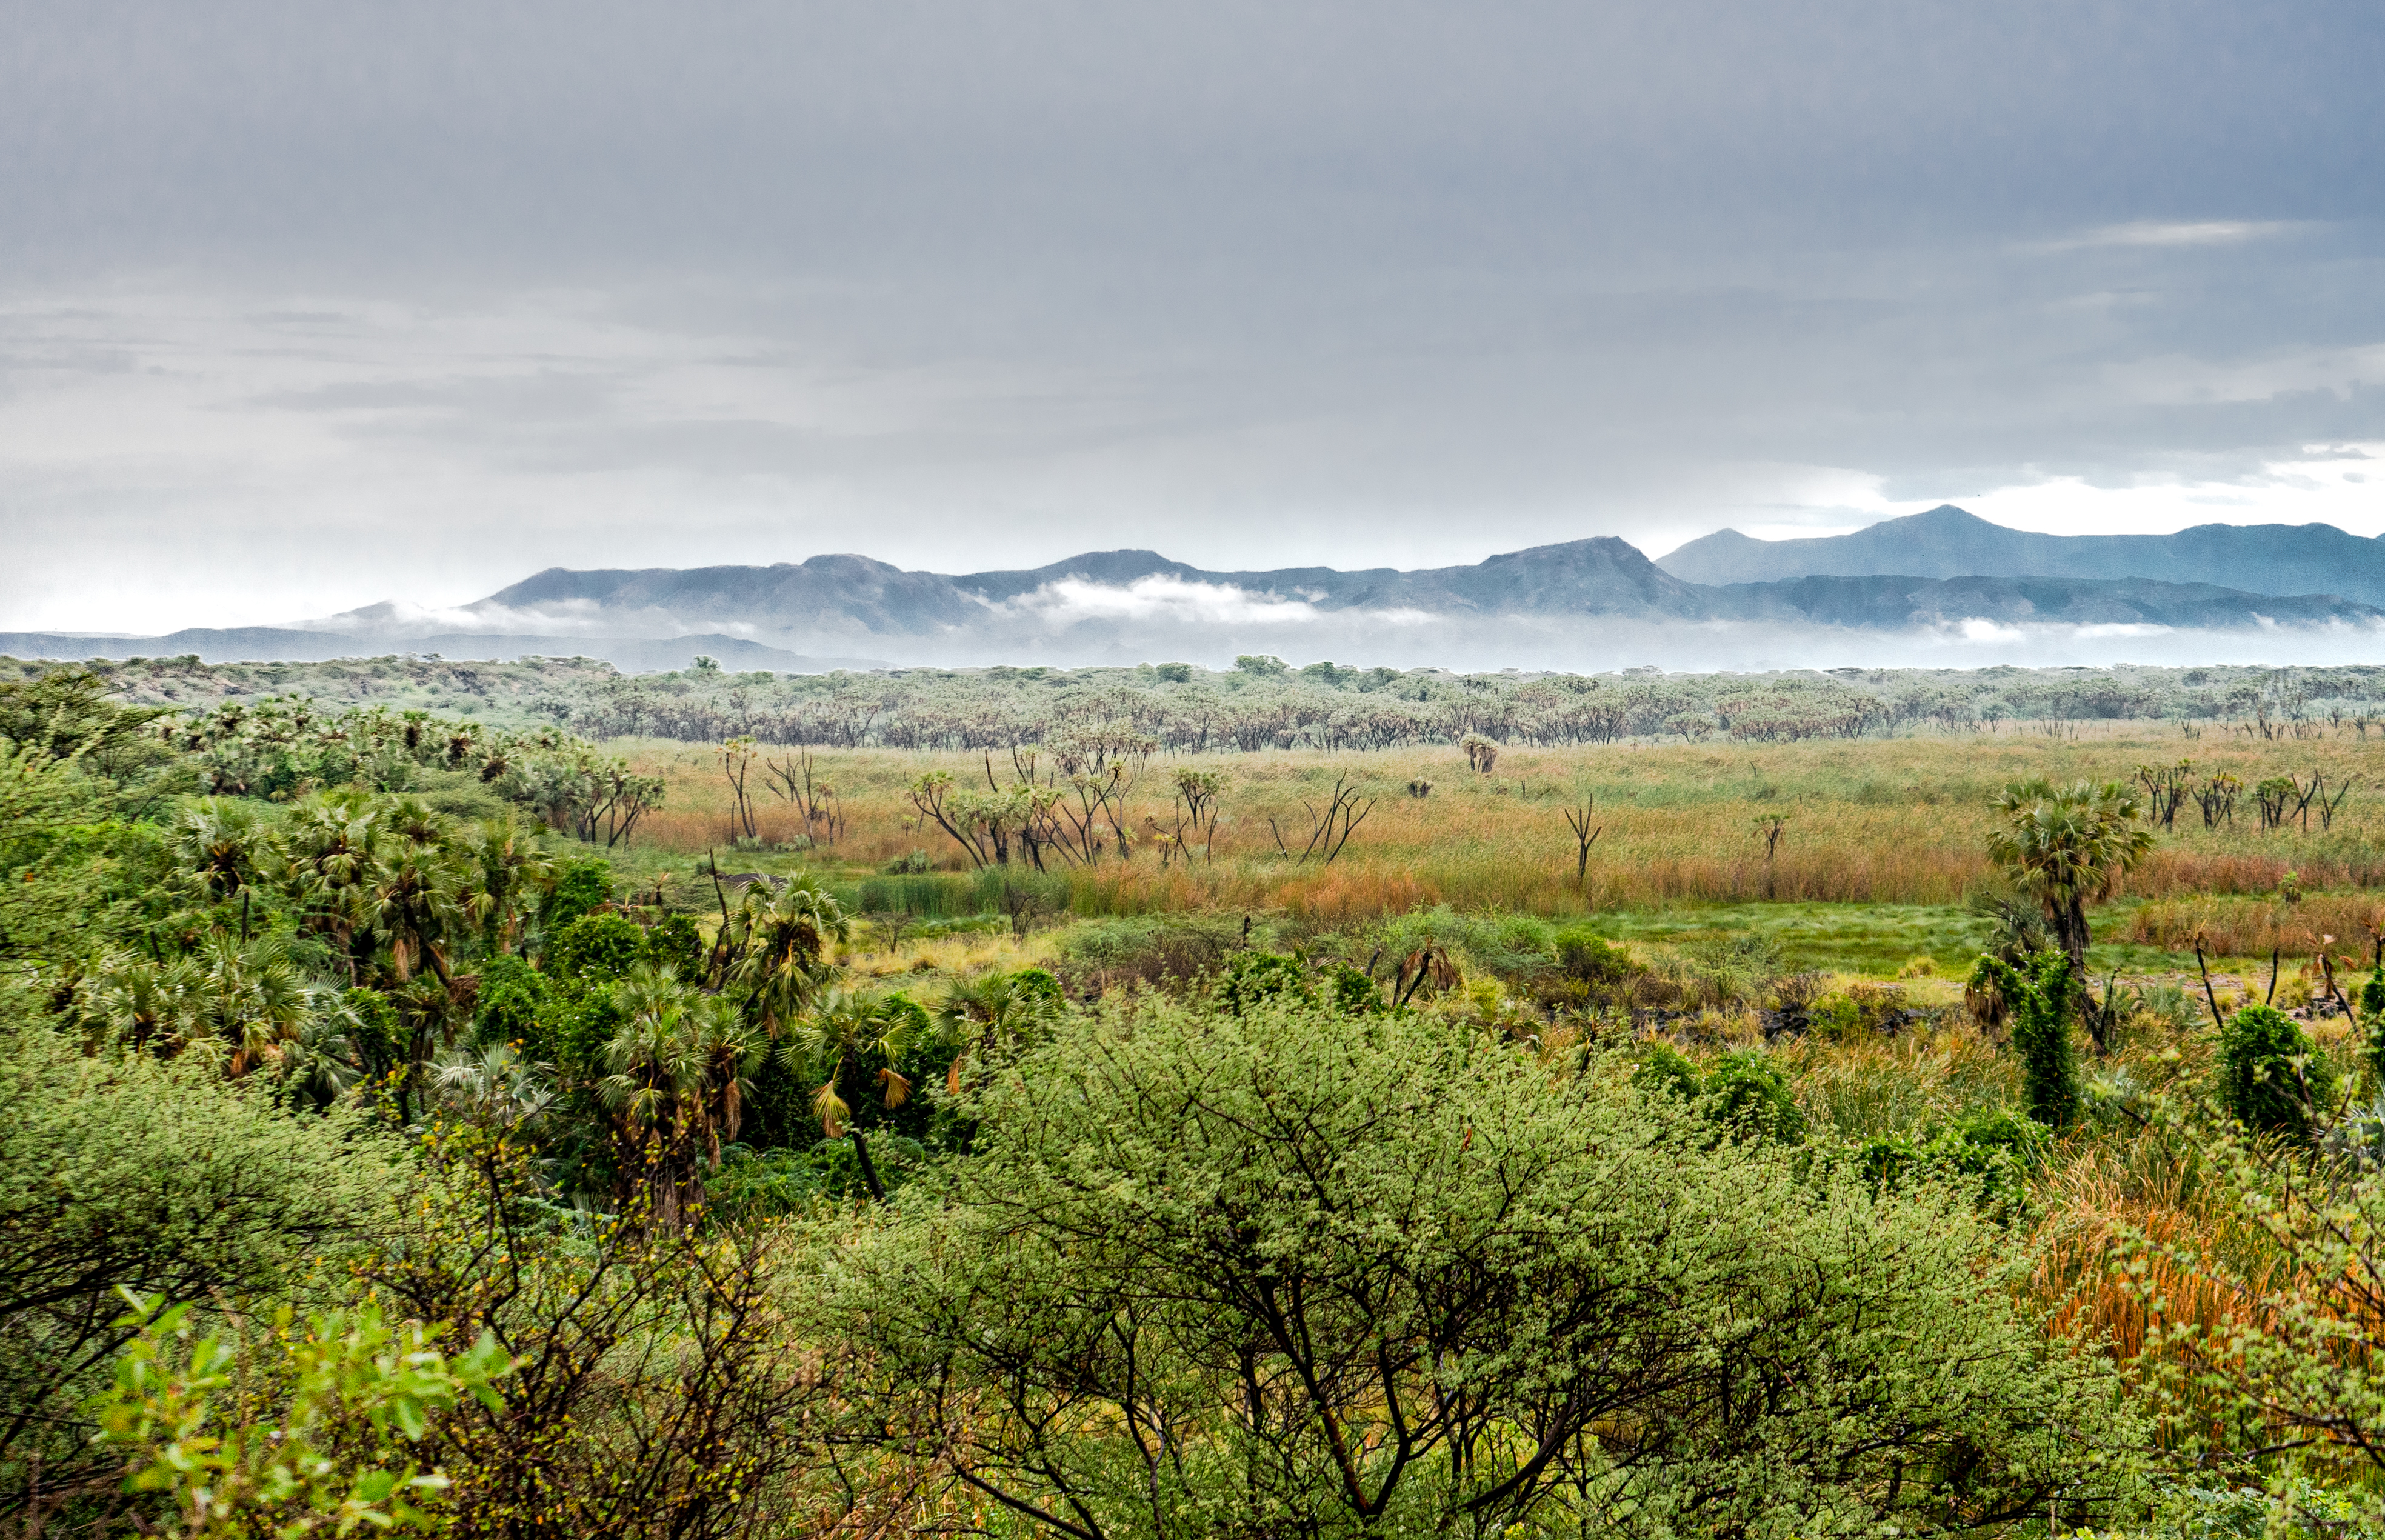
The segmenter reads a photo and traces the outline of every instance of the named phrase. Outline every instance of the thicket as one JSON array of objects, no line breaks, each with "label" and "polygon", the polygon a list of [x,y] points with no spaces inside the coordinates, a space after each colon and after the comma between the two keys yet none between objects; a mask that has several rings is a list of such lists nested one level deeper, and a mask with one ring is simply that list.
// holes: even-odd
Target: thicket
[{"label": "thicket", "polygon": [[593,739],[639,735],[712,744],[746,736],[767,745],[978,752],[1032,745],[1067,753],[1144,742],[1171,754],[1290,748],[1359,750],[1465,744],[1574,746],[1634,739],[1772,743],[1919,730],[2065,732],[2081,721],[2153,720],[2291,740],[2323,730],[2366,733],[2385,716],[2385,668],[1846,670],[1747,674],[1471,674],[1316,664],[1295,669],[1260,658],[1223,672],[1174,664],[1125,669],[1003,668],[793,675],[702,669],[630,676],[583,658],[480,663],[406,657],[305,664],[199,664],[195,659],[101,660],[72,666],[0,661],[0,678],[71,667],[91,672],[129,702],[192,709],[279,695],[543,721]]}]

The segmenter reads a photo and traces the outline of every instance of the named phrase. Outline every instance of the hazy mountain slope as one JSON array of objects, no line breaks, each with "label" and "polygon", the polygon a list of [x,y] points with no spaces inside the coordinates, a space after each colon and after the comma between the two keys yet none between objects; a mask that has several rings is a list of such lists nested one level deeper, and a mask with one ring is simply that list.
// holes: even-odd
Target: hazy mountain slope
[{"label": "hazy mountain slope", "polygon": [[826,614],[843,617],[869,632],[922,632],[966,622],[981,612],[943,575],[903,570],[868,557],[843,554],[815,557],[800,564],[669,569],[577,570],[554,567],[496,593],[467,609],[565,616],[588,609],[673,616],[683,624],[717,618],[776,629],[805,627]]},{"label": "hazy mountain slope", "polygon": [[674,637],[513,635],[475,632],[418,632],[399,635],[257,627],[227,629],[199,628],[150,637],[95,636],[29,632],[0,632],[0,656],[65,659],[197,657],[206,662],[320,661],[402,651],[459,658],[510,658],[523,657],[593,657],[631,672],[685,669],[699,656],[711,656],[728,669],[804,672],[884,668],[880,659],[807,656],[723,634],[686,634]]},{"label": "hazy mountain slope", "polygon": [[[285,628],[185,632],[144,638],[0,632],[0,651],[55,657],[201,655],[204,658],[312,660],[406,651],[459,657],[588,656],[631,670],[679,669],[702,653],[731,668],[811,672],[891,661],[938,666],[996,661],[1139,661],[1261,652],[1433,663],[1489,652],[1517,667],[1625,647],[1677,652],[1693,646],[1719,663],[1768,649],[1787,657],[1842,645],[1854,632],[1963,636],[1980,629],[2044,637],[2055,627],[2263,634],[2265,628],[2362,628],[2328,645],[2367,649],[2385,611],[2325,591],[2266,596],[2236,584],[2038,575],[1814,574],[1770,582],[1699,585],[1667,570],[1622,540],[1600,537],[1502,554],[1470,566],[1410,570],[1309,568],[1233,572],[1199,570],[1143,549],[1088,553],[1038,569],[952,575],[909,570],[853,555],[818,557],[800,564],[641,570],[547,570],[461,609],[427,610],[387,603]],[[1929,559],[1964,567],[2077,548],[1999,529],[1954,509],[1898,522]],[[1711,552],[1776,548],[1734,536],[1707,542]],[[1883,525],[1874,545],[1889,550],[1900,533]]]},{"label": "hazy mountain slope", "polygon": [[[1232,572],[1196,569],[1144,549],[1087,553],[1037,569],[947,575],[903,570],[859,556],[818,556],[800,564],[677,570],[547,570],[466,608],[467,613],[668,615],[682,625],[708,623],[805,630],[833,621],[863,632],[917,635],[987,622],[992,607],[1018,605],[1072,582],[1122,588],[1151,578],[1299,600],[1328,611],[1360,607],[1451,612],[1612,614],[1636,617],[1704,618],[1711,612],[1707,598],[1617,538],[1598,537],[1502,555],[1472,566],[1415,570],[1305,568]],[[337,623],[357,624],[365,612],[353,612]]]},{"label": "hazy mountain slope", "polygon": [[2328,525],[2202,525],[2167,535],[2052,535],[2005,529],[1949,505],[1839,536],[1762,542],[1728,529],[1689,543],[1655,564],[1686,582],[1715,585],[1771,582],[1814,575],[1907,575],[1931,578],[2054,576],[2104,580],[2137,578],[2177,583],[2210,583],[2239,591],[2282,595],[2333,594],[2368,604],[2385,604],[2385,541],[2362,538]]},{"label": "hazy mountain slope", "polygon": [[1847,577],[1819,575],[1770,583],[1726,585],[1717,591],[1734,614],[1749,620],[1801,620],[1827,626],[1885,629],[1956,625],[1976,620],[2005,624],[2145,625],[2184,629],[2229,629],[2262,624],[2366,623],[2385,617],[2385,610],[2330,595],[2267,596],[2205,584],[2173,584],[2140,579],[2005,578],[1963,577],[1946,581],[1891,575]]}]

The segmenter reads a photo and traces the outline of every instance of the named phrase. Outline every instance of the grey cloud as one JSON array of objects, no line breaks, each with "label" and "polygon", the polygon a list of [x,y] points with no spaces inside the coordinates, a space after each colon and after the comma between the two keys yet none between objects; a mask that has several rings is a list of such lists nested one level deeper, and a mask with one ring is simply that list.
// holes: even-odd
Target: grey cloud
[{"label": "grey cloud", "polygon": [[[374,530],[397,518],[418,534],[310,605],[249,574],[254,620],[393,595],[444,603],[610,542],[619,560],[667,561],[693,536],[758,560],[850,547],[916,566],[1059,557],[1114,526],[1213,566],[1342,557],[1439,563],[1597,532],[1664,545],[1781,499],[1752,465],[1837,468],[1918,501],[2066,475],[2099,486],[2169,473],[2254,486],[2304,443],[2385,441],[2376,383],[2326,358],[2385,343],[2379,19],[2372,6],[1843,1],[1790,7],[1747,0],[1186,6],[557,3],[343,7],[293,0],[17,6],[0,75],[0,486],[23,570],[0,581],[0,610],[54,604],[97,533],[185,566],[209,544],[173,528]],[[2271,369],[2278,381],[2241,399],[2191,399],[2159,381]]]}]

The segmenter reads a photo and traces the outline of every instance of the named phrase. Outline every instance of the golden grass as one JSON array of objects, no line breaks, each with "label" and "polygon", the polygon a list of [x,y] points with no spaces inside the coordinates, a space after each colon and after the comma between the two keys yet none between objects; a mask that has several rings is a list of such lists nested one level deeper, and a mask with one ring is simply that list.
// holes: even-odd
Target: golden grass
[{"label": "golden grass", "polygon": [[[1130,798],[1131,826],[1169,814],[1169,775],[1180,763],[1228,776],[1214,863],[1162,869],[1152,847],[1079,874],[1079,908],[1136,913],[1180,908],[1269,908],[1330,922],[1439,904],[1554,913],[1769,898],[1852,903],[1954,902],[1992,876],[1982,852],[1994,789],[2018,776],[2126,778],[2135,764],[2189,758],[2245,779],[2320,769],[2333,780],[2385,781],[2385,747],[2341,736],[2288,743],[2207,737],[2191,742],[2139,723],[2069,739],[2016,732],[1731,747],[1678,745],[1504,752],[1495,775],[1474,775],[1455,749],[1332,755],[1299,750],[1151,762]],[[2385,798],[2356,789],[2330,830],[2259,834],[2248,806],[2234,827],[2206,832],[2191,804],[2123,893],[2163,902],[2271,893],[2290,868],[2313,893],[2385,883]],[[815,766],[843,793],[848,836],[812,859],[850,869],[872,869],[917,848],[945,870],[968,863],[940,830],[920,827],[904,788],[931,768],[982,785],[985,756],[815,750]],[[614,745],[668,783],[668,803],[639,829],[638,846],[679,855],[727,847],[729,799],[715,755],[701,746],[633,739]],[[1377,800],[1339,861],[1294,863],[1277,853],[1270,820],[1295,851],[1306,837],[1303,802],[1317,805],[1342,774]],[[1585,885],[1574,884],[1575,849],[1561,811],[1593,795],[1600,834]],[[790,806],[764,796],[757,820],[764,843],[792,842],[805,832]],[[2189,921],[2164,908],[2142,920],[2132,937],[2175,945]],[[2266,934],[2249,908],[2220,946],[2247,956],[2266,949]],[[2344,899],[2313,928],[2355,936],[2367,912]],[[1789,818],[1776,860],[1767,863],[1754,823],[1776,813]],[[1435,783],[1428,798],[1413,799],[1402,788],[1417,777]],[[2191,922],[2208,926],[2238,913],[2214,908]],[[2322,908],[2316,897],[2304,904],[2304,929]],[[1006,783],[1010,767],[997,755],[993,770]]]}]

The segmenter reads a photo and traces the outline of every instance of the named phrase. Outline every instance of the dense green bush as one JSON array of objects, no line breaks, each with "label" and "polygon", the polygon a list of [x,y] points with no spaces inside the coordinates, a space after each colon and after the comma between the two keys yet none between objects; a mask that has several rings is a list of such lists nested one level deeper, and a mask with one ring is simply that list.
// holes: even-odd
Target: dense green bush
[{"label": "dense green bush", "polygon": [[2291,1018],[2265,1004],[2242,1008],[2229,1019],[2220,1035],[2217,1070],[2220,1100],[2231,1115],[2252,1131],[2307,1137],[2316,1121],[2333,1107],[2336,1076],[2328,1060]]},{"label": "dense green bush", "polygon": [[353,1108],[321,1117],[279,1107],[268,1076],[231,1082],[211,1056],[192,1053],[171,1061],[106,1053],[87,1057],[43,1023],[0,1020],[0,1489],[28,1481],[35,1462],[42,1481],[62,1489],[94,1475],[93,1428],[81,1407],[125,1333],[113,1324],[125,1311],[118,1285],[178,1299],[321,1298],[341,1282],[335,1265],[344,1249],[362,1244],[403,1183],[402,1149]]},{"label": "dense green bush", "polygon": [[557,863],[553,884],[540,907],[540,922],[550,935],[557,933],[593,909],[612,899],[612,886],[609,864],[599,858],[578,858]]},{"label": "dense green bush", "polygon": [[1755,1050],[1737,1050],[1720,1056],[1710,1072],[1701,1072],[1695,1064],[1668,1045],[1656,1044],[1645,1050],[1632,1078],[1642,1088],[1663,1093],[1695,1109],[1724,1136],[1736,1141],[1768,1141],[1793,1145],[1804,1139],[1806,1121],[1785,1077],[1767,1055]]},{"label": "dense green bush", "polygon": [[1216,999],[1224,1009],[1238,1014],[1255,1009],[1266,1002],[1280,1000],[1313,1001],[1316,989],[1307,970],[1297,958],[1251,949],[1230,956],[1216,988]]},{"label": "dense green bush", "polygon": [[1562,1085],[1533,1058],[1417,1012],[1350,1020],[1281,998],[1235,1014],[1159,1002],[1068,1020],[968,1096],[980,1140],[929,1196],[917,1186],[843,1253],[825,1282],[823,1334],[855,1345],[859,1368],[840,1387],[890,1452],[932,1438],[968,1495],[1070,1515],[1089,1532],[1139,1535],[1575,1533],[1656,1535],[1885,1531],[1922,1536],[2012,1524],[2061,1501],[2082,1519],[2125,1492],[2099,1461],[2137,1438],[2103,1361],[2053,1346],[2002,1286],[1992,1235],[1959,1199],[1869,1194],[1851,1176],[1809,1186],[1793,1160],[1763,1145],[1703,1146],[1686,1109],[1642,1094],[1602,1055]]},{"label": "dense green bush", "polygon": [[624,977],[639,961],[648,960],[647,936],[644,929],[619,914],[589,914],[574,920],[549,940],[546,958],[548,968],[558,977],[585,984]]},{"label": "dense green bush", "polygon": [[2054,948],[2033,954],[2020,969],[1992,957],[1980,957],[1970,981],[1974,990],[1992,989],[2009,1014],[2013,1045],[2023,1061],[2023,1105],[2029,1116],[2042,1125],[2061,1131],[2076,1121],[2081,1102],[2075,1051],[2068,1027],[2084,996],[2067,956]]},{"label": "dense green bush", "polygon": [[1983,1210],[2005,1217],[2020,1212],[2027,1199],[2029,1177],[2042,1166],[2052,1143],[2051,1131],[2018,1112],[1997,1108],[1975,1110],[1946,1125],[1868,1137],[1853,1148],[1854,1166],[1875,1189],[1895,1189],[1924,1181],[1946,1183],[1973,1193]]},{"label": "dense green bush", "polygon": [[559,1002],[555,986],[547,977],[518,958],[500,957],[489,959],[481,968],[475,1003],[474,1040],[484,1046],[508,1043],[520,1045],[526,1058],[550,1061],[556,1054]]}]

